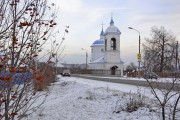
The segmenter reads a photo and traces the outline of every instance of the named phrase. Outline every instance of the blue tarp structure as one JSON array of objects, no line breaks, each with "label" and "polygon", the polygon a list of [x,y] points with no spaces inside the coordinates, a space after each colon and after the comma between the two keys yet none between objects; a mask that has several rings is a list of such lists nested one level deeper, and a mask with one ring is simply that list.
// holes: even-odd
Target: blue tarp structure
[{"label": "blue tarp structure", "polygon": [[[12,83],[13,84],[24,84],[22,83],[30,82],[32,80],[31,73],[29,72],[22,72],[16,73],[4,72],[0,72],[0,88],[4,87],[3,86],[3,85]],[[9,81],[3,80],[5,78],[10,78],[10,80]]]}]

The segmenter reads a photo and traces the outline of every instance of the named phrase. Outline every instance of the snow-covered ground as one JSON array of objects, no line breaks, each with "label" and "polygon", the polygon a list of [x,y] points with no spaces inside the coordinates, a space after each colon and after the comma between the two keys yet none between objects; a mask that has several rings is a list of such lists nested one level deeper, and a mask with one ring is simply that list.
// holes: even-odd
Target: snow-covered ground
[{"label": "snow-covered ground", "polygon": [[143,101],[146,105],[133,112],[126,112],[126,105],[130,102],[130,98],[133,98],[132,93],[140,93],[149,96],[148,89],[146,88],[122,84],[121,84],[90,80],[82,78],[70,77],[64,77],[58,76],[59,78],[57,82],[52,84],[49,88],[49,93],[46,101],[41,107],[37,109],[38,110],[27,117],[23,118],[23,120],[157,120],[158,118],[157,112],[154,111],[153,107],[155,107],[151,101],[148,97],[142,97]]}]

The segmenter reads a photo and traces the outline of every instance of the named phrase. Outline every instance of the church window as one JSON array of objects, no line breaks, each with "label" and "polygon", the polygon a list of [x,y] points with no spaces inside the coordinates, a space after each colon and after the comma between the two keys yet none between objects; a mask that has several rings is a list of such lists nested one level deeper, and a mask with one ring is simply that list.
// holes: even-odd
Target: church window
[{"label": "church window", "polygon": [[107,39],[105,39],[105,52],[107,49]]},{"label": "church window", "polygon": [[105,51],[103,50],[105,49],[101,49],[101,52]]},{"label": "church window", "polygon": [[117,39],[113,38],[111,40],[111,46],[112,50],[116,50],[116,40]]}]

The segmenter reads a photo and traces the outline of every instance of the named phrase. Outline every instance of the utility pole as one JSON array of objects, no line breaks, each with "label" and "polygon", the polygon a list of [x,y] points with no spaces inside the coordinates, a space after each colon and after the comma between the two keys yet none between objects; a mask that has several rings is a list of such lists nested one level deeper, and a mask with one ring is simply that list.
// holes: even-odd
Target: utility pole
[{"label": "utility pole", "polygon": [[131,27],[128,27],[128,28],[133,30],[137,32],[138,32],[139,36],[139,50],[137,55],[138,65],[138,78],[140,78],[140,70],[141,56],[140,45],[141,45],[140,32],[137,30]]},{"label": "utility pole", "polygon": [[86,51],[86,70],[88,68],[87,64],[88,54],[86,49],[82,48],[81,49]]}]

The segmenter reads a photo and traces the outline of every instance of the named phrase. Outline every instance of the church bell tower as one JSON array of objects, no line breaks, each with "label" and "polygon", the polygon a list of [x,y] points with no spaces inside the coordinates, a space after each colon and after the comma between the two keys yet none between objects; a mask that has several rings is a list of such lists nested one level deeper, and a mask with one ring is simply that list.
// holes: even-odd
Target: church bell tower
[{"label": "church bell tower", "polygon": [[120,58],[120,37],[121,33],[119,29],[115,26],[114,27],[114,23],[113,18],[111,18],[110,25],[106,30],[104,35],[105,37],[105,59],[104,57],[105,63],[105,69],[115,69],[113,68],[117,69],[121,67],[120,62],[121,61]]}]

